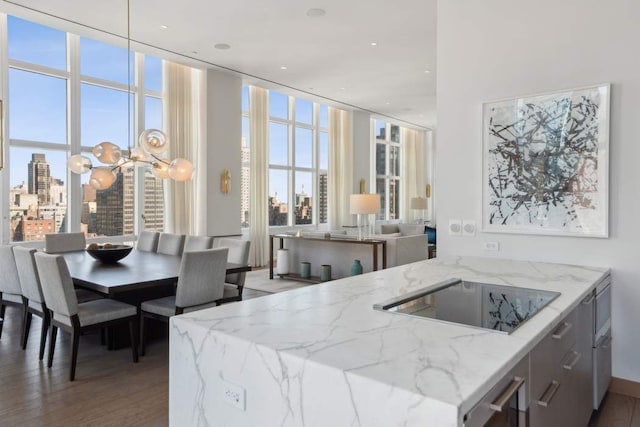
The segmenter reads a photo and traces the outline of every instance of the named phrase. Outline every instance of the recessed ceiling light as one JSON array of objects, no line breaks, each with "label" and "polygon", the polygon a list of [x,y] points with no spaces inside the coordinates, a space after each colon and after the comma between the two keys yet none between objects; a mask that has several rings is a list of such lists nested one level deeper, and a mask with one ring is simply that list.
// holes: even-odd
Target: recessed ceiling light
[{"label": "recessed ceiling light", "polygon": [[163,29],[168,29],[168,26],[166,25],[160,25],[160,28]]},{"label": "recessed ceiling light", "polygon": [[228,44],[224,43],[219,43],[214,45],[214,48],[221,50],[227,50],[231,48],[232,47]]},{"label": "recessed ceiling light", "polygon": [[426,74],[430,74],[431,72],[431,70],[428,70],[428,69],[424,71]]},{"label": "recessed ceiling light", "polygon": [[307,16],[314,18],[318,17],[322,17],[326,15],[326,11],[324,9],[318,8],[311,8],[306,12]]},{"label": "recessed ceiling light", "polygon": [[280,69],[283,70],[287,70],[287,67],[285,66],[281,66]]},{"label": "recessed ceiling light", "polygon": [[371,42],[370,45],[373,46],[377,46],[377,42]]},{"label": "recessed ceiling light", "polygon": [[384,104],[389,105],[390,105],[390,101],[389,103],[388,101]]},{"label": "recessed ceiling light", "polygon": [[340,90],[345,90],[346,88],[345,87],[341,87]]}]

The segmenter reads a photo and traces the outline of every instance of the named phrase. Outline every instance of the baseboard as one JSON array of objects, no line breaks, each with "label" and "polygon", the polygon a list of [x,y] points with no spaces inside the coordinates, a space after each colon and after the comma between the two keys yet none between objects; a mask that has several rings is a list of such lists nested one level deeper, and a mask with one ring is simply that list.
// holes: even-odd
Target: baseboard
[{"label": "baseboard", "polygon": [[619,378],[613,377],[610,385],[608,390],[611,392],[620,394],[636,398],[640,398],[640,383]]}]

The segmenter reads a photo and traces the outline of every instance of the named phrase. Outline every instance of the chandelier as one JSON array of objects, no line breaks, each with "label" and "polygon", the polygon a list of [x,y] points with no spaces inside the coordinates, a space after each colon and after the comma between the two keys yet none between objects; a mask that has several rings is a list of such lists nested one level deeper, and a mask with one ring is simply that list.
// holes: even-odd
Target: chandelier
[{"label": "chandelier", "polygon": [[147,129],[140,134],[137,147],[123,151],[117,145],[107,141],[101,142],[93,147],[92,152],[98,161],[108,166],[94,167],[90,158],[80,154],[73,155],[68,158],[68,168],[73,172],[79,174],[91,172],[89,183],[92,187],[98,190],[108,189],[116,180],[116,171],[123,167],[131,167],[139,164],[148,165],[155,176],[162,179],[170,178],[176,181],[186,181],[192,178],[194,170],[192,163],[188,159],[180,158],[169,160],[163,157],[169,146],[169,140],[165,133],[157,129]]},{"label": "chandelier", "polygon": [[[116,182],[116,172],[123,167],[132,167],[140,164],[150,166],[153,174],[157,177],[163,179],[171,178],[176,181],[188,181],[193,177],[194,167],[188,159],[178,158],[171,160],[165,158],[169,145],[169,139],[165,133],[157,129],[147,129],[140,134],[137,147],[131,149],[131,135],[129,131],[127,150],[121,150],[119,146],[108,141],[103,141],[93,147],[92,152],[98,161],[108,166],[94,167],[90,158],[80,154],[73,155],[68,158],[67,167],[76,174],[82,174],[90,172],[89,185],[98,190],[106,190]],[[131,51],[131,37],[130,0],[127,0],[127,46],[128,58]],[[129,58],[127,62],[128,93],[131,93],[131,62]],[[128,122],[128,129],[131,129],[131,104],[127,100]]]}]

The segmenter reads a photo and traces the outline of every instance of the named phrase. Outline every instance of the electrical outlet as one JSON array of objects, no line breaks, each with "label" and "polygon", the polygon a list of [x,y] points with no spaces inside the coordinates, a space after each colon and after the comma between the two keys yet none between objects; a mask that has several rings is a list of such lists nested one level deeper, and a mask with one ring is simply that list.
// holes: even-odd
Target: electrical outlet
[{"label": "electrical outlet", "polygon": [[241,387],[223,380],[223,399],[226,403],[231,405],[243,411],[245,410],[245,389]]},{"label": "electrical outlet", "polygon": [[500,250],[499,246],[499,242],[492,241],[488,241],[483,243],[483,249],[486,251],[498,251]]},{"label": "electrical outlet", "polygon": [[462,234],[465,236],[475,236],[476,230],[476,224],[475,220],[463,220],[462,223]]},{"label": "electrical outlet", "polygon": [[460,236],[462,233],[462,221],[458,219],[450,219],[449,222],[449,234],[451,235]]}]

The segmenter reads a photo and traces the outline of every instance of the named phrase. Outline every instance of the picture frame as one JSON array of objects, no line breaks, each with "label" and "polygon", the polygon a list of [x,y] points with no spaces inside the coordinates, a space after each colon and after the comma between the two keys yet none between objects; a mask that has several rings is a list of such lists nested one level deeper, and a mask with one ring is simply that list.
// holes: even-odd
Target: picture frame
[{"label": "picture frame", "polygon": [[483,103],[483,130],[482,227],[485,232],[608,238],[609,158],[610,83],[518,97]]}]

